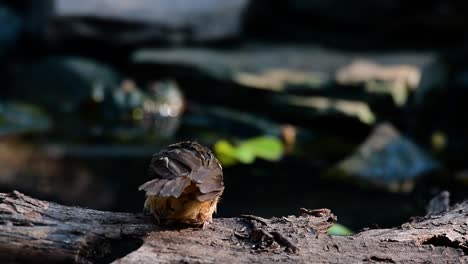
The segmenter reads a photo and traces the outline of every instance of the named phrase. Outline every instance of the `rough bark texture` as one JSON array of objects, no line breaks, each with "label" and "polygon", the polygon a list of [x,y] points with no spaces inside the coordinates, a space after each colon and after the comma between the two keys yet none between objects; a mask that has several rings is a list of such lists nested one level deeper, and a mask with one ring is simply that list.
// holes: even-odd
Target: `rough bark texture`
[{"label": "rough bark texture", "polygon": [[[163,228],[155,226],[151,217],[135,214],[104,212],[55,204],[34,199],[17,192],[6,194],[0,192],[0,259],[2,263],[23,262],[43,262],[47,263],[66,262],[86,263],[91,262],[109,262],[116,259],[115,263],[266,263],[274,262],[295,263],[468,263],[468,202],[461,203],[440,214],[415,219],[396,228],[367,230],[348,237],[328,236],[325,231],[337,220],[328,209],[308,210],[302,208],[302,215],[265,219],[257,216],[245,215],[239,218],[218,218],[205,230],[190,228]],[[127,256],[117,259],[130,251]]]},{"label": "rough bark texture", "polygon": [[81,208],[64,206],[35,199],[15,191],[7,194],[0,192],[0,263],[24,262],[35,263],[79,263],[102,262],[110,261],[115,253],[115,249],[135,246],[137,240],[149,232],[158,228],[152,224],[151,218],[140,215],[99,211]]}]

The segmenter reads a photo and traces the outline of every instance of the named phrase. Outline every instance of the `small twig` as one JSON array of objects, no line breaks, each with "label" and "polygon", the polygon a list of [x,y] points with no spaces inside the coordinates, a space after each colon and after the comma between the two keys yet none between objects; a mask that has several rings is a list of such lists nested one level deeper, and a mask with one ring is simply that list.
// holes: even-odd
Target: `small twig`
[{"label": "small twig", "polygon": [[285,246],[287,251],[291,253],[298,253],[299,249],[299,248],[294,245],[290,240],[280,233],[276,231],[269,232],[279,244]]},{"label": "small twig", "polygon": [[268,226],[268,224],[269,224],[267,220],[261,217],[252,215],[241,215],[241,217],[251,220],[254,220],[262,224],[263,225]]}]

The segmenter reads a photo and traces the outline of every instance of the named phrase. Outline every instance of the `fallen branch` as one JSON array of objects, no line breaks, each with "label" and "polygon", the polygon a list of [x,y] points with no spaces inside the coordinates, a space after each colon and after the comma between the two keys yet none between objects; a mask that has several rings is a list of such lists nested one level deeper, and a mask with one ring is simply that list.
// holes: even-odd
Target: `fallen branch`
[{"label": "fallen branch", "polygon": [[360,263],[364,262],[401,263],[420,263],[424,262],[437,263],[468,263],[468,202],[461,203],[438,215],[433,215],[408,222],[397,228],[367,230],[351,236],[341,237],[327,235],[326,232],[336,219],[329,210],[302,210],[302,215],[266,219],[250,215],[239,218],[218,218],[205,230],[193,228],[178,229],[157,227],[152,218],[139,214],[105,212],[61,205],[37,200],[17,192],[6,194],[0,192],[0,259],[2,263],[17,262],[38,262],[51,263],[66,262],[85,263],[106,262],[127,263],[236,263],[242,262],[261,263],[279,262],[294,263],[300,262],[313,263]]},{"label": "fallen branch", "polygon": [[124,213],[105,212],[75,207],[70,207],[35,199],[15,191],[7,194],[0,192],[0,263],[14,262],[69,263],[88,263],[98,261],[104,262],[118,256],[118,252],[112,251],[112,247],[122,246],[136,249],[140,245],[139,240],[152,230],[157,230],[156,226],[152,224],[151,218],[140,215]]}]

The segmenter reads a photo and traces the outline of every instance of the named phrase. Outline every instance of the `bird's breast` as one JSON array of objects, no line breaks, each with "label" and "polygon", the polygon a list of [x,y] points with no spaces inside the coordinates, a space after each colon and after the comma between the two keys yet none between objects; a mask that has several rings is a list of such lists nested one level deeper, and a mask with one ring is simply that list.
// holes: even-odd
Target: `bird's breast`
[{"label": "bird's breast", "polygon": [[216,211],[216,206],[219,198],[203,202],[196,199],[196,192],[194,192],[194,184],[188,186],[181,196],[177,198],[172,196],[168,197],[150,195],[146,198],[145,205],[145,209],[154,214],[160,221],[170,223],[176,222],[188,224],[201,225],[206,222],[210,222],[212,218],[212,214]]}]

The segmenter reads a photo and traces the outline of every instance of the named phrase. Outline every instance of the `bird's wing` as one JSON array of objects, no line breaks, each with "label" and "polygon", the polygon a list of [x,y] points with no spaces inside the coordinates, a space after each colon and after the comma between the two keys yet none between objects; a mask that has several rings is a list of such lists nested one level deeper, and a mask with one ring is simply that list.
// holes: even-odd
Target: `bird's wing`
[{"label": "bird's wing", "polygon": [[207,201],[220,196],[224,189],[222,169],[220,164],[209,149],[194,142],[182,142],[169,146],[169,148],[153,156],[150,167],[150,173],[155,179],[140,186],[139,190],[145,190],[148,195],[160,195],[166,197],[171,196],[178,197],[183,193],[184,189],[193,182],[197,187],[199,191],[197,199],[202,202]]},{"label": "bird's wing", "polygon": [[187,176],[195,183],[200,193],[197,195],[197,199],[202,202],[208,201],[220,196],[224,190],[224,186],[222,168],[218,160],[214,156],[211,150],[197,143],[190,143],[181,150],[183,154],[177,157],[188,157],[189,153],[193,156],[189,159],[197,166],[192,167],[191,173]]},{"label": "bird's wing", "polygon": [[223,193],[224,189],[223,177],[221,169],[217,167],[212,166],[207,168],[203,167],[199,168],[197,171],[193,171],[190,176],[193,181],[194,181],[200,192],[200,195],[197,196],[197,199],[202,202],[207,201],[219,196]]},{"label": "bird's wing", "polygon": [[149,195],[158,195],[161,190],[164,186],[169,180],[161,179],[155,179],[145,183],[138,188],[138,190],[142,190],[146,191],[146,194]]}]

